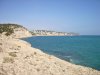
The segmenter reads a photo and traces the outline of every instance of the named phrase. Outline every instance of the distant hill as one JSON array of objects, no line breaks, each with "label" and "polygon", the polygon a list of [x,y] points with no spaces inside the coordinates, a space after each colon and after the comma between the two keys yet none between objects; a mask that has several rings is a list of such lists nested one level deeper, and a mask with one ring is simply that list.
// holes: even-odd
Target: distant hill
[{"label": "distant hill", "polygon": [[31,36],[31,33],[24,27],[20,25],[16,24],[0,24],[0,34],[2,34],[3,36],[3,34],[7,36],[12,36],[14,38],[19,38]]}]

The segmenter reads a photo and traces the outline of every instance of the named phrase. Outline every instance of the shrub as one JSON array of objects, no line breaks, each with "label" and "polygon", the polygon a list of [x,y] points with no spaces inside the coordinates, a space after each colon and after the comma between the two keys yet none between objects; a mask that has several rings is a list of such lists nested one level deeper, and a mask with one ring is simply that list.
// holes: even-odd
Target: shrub
[{"label": "shrub", "polygon": [[3,59],[3,63],[13,63],[14,61],[14,59],[10,57],[4,57]]},{"label": "shrub", "polygon": [[6,34],[4,35],[8,36],[12,34],[13,32],[14,34],[14,30],[15,28],[19,28],[20,27],[25,29],[25,28],[19,25],[15,24],[0,24],[0,33],[6,32]]},{"label": "shrub", "polygon": [[37,67],[37,71],[40,71],[39,67],[38,69]]},{"label": "shrub", "polygon": [[30,31],[30,33],[33,35],[37,35],[35,33]]},{"label": "shrub", "polygon": [[0,46],[0,52],[3,52],[3,50]]},{"label": "shrub", "polygon": [[1,46],[3,44],[1,43],[0,43]]},{"label": "shrub", "polygon": [[13,57],[17,57],[16,53],[14,52],[10,52],[9,55]]},{"label": "shrub", "polygon": [[35,55],[38,53],[34,52],[34,56]]},{"label": "shrub", "polygon": [[6,25],[0,25],[0,33],[6,32],[5,36],[6,34],[6,36],[10,35],[14,32],[13,28],[10,27],[12,26]]}]

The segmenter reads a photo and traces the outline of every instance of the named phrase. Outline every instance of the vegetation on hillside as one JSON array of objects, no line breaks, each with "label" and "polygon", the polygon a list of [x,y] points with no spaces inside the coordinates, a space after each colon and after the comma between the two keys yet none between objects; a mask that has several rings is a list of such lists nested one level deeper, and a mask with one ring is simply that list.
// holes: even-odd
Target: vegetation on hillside
[{"label": "vegetation on hillside", "polygon": [[[5,33],[5,35],[8,36],[12,34],[13,32],[14,34],[14,29],[17,28],[22,27],[22,26],[15,24],[0,24],[0,33],[6,32]],[[24,27],[23,26],[23,28],[24,28]]]},{"label": "vegetation on hillside", "polygon": [[32,35],[36,35],[34,32],[30,31],[30,32]]}]

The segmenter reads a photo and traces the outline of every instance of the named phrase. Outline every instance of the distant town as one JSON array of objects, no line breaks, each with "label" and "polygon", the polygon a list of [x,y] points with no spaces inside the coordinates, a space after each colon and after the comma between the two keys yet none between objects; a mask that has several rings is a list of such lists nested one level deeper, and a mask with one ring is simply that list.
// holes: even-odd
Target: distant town
[{"label": "distant town", "polygon": [[34,30],[30,32],[34,35],[41,36],[73,36],[80,35],[78,33],[70,32],[59,32],[47,30]]}]

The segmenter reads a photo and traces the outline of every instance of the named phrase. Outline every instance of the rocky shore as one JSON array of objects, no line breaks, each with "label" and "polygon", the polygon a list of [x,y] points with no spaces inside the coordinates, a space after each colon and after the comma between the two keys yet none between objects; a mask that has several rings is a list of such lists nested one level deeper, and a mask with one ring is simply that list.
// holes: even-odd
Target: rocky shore
[{"label": "rocky shore", "polygon": [[30,44],[26,42],[19,39],[9,38],[8,39],[5,35],[5,37],[0,37],[0,75],[100,75],[100,71],[95,70],[91,68],[85,67],[78,65],[72,64],[70,63],[55,57],[54,56],[43,53],[41,50],[34,48],[32,48]]}]

